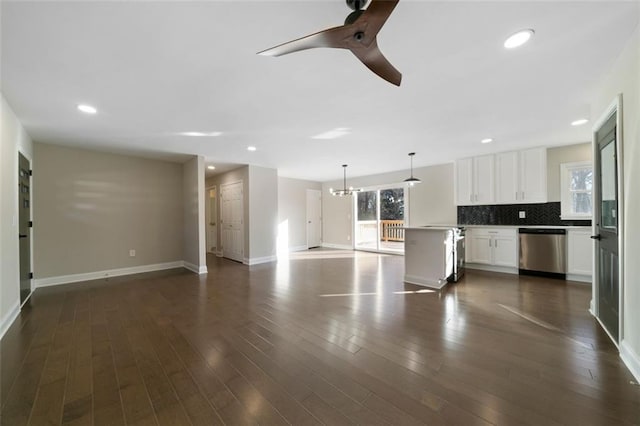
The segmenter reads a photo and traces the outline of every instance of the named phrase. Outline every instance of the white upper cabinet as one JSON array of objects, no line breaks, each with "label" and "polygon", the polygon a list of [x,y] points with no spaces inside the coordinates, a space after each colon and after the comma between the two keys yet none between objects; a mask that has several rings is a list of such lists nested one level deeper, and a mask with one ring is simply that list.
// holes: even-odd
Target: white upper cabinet
[{"label": "white upper cabinet", "polygon": [[546,148],[535,148],[526,150],[496,154],[496,202],[500,204],[533,203],[547,202],[547,181]]},{"label": "white upper cabinet", "polygon": [[456,199],[457,205],[493,204],[495,199],[494,192],[494,155],[483,156],[463,159],[456,161]]}]

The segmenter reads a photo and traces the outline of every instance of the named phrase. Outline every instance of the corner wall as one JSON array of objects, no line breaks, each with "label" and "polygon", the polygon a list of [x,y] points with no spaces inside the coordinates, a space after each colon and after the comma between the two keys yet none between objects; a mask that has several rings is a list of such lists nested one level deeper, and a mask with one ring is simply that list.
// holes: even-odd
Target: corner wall
[{"label": "corner wall", "polygon": [[204,157],[198,156],[183,164],[182,170],[183,214],[183,224],[184,232],[183,241],[184,245],[183,248],[185,267],[197,273],[202,274],[207,273],[206,259],[205,216],[205,182]]},{"label": "corner wall", "polygon": [[[19,263],[18,224],[18,152],[22,153],[34,166],[33,151],[33,142],[2,94],[0,102],[0,192],[1,196],[0,211],[0,338],[17,315],[19,310]],[[31,187],[35,189],[35,184]]]},{"label": "corner wall", "polygon": [[[307,189],[322,190],[322,183],[297,179],[278,177],[278,244],[280,249],[291,251],[302,250],[307,249],[307,216],[306,205]],[[286,241],[280,241],[281,238],[286,238]]]}]

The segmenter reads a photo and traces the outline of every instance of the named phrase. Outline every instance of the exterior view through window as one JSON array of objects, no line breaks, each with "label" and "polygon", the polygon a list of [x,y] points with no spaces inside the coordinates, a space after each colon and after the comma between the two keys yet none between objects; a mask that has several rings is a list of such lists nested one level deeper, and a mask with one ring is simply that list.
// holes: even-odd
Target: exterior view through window
[{"label": "exterior view through window", "polygon": [[384,189],[368,190],[357,193],[355,201],[355,247],[359,249],[381,251],[404,252],[405,201],[405,188],[385,188]]}]

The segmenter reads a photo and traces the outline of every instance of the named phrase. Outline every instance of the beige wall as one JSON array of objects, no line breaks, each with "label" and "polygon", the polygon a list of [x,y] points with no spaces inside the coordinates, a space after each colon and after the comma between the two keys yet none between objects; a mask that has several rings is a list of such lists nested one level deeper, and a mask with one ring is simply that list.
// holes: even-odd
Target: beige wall
[{"label": "beige wall", "polygon": [[600,117],[614,100],[617,95],[621,93],[623,97],[622,105],[623,137],[622,149],[624,161],[623,169],[624,215],[623,230],[624,251],[623,260],[624,264],[623,285],[624,302],[623,309],[624,326],[622,331],[621,352],[625,360],[634,370],[636,378],[640,380],[640,264],[638,260],[640,256],[640,206],[640,64],[640,29],[636,29],[634,35],[603,82],[599,94],[592,104],[592,117]]},{"label": "beige wall", "polygon": [[552,147],[547,149],[547,178],[548,192],[547,196],[549,202],[558,202],[561,200],[560,187],[560,165],[564,163],[586,161],[592,161],[592,151],[591,142],[558,147]]},{"label": "beige wall", "polygon": [[205,222],[204,210],[205,204],[204,158],[197,156],[183,164],[183,174],[182,178],[183,186],[183,225],[184,229],[183,246],[184,261],[188,263],[188,267],[196,272],[202,273],[206,272]]},{"label": "beige wall", "polygon": [[275,260],[276,250],[278,207],[278,178],[276,169],[253,166],[249,166],[249,237],[250,241],[248,259],[249,263],[261,262],[269,260]]},{"label": "beige wall", "polygon": [[286,222],[287,232],[287,241],[280,242],[282,249],[299,249],[307,247],[307,240],[306,236],[307,228],[307,218],[306,205],[307,189],[322,190],[322,183],[316,182],[282,177],[278,177],[278,220],[279,232],[282,225]]},{"label": "beige wall", "polygon": [[[453,163],[444,164],[414,169],[414,176],[421,179],[422,183],[409,189],[409,225],[418,226],[430,224],[453,224],[457,222],[457,211],[454,201],[454,192],[453,181],[454,167]],[[330,187],[340,189],[343,185],[343,180],[323,183],[323,244],[338,246],[352,246],[352,217],[353,201],[351,197],[334,197],[328,195]],[[409,170],[400,171],[364,177],[348,178],[347,184],[358,188],[391,184],[396,184],[404,186],[403,182],[410,174]]]},{"label": "beige wall", "polygon": [[[34,259],[36,279],[179,261],[183,261],[183,168],[181,164],[117,155],[36,143],[34,182],[36,188],[34,204]],[[129,249],[136,249],[136,257],[129,257]]]},{"label": "beige wall", "polygon": [[[0,337],[16,313],[19,306],[19,277],[18,220],[18,151],[31,161],[32,168],[34,167],[33,154],[33,143],[11,108],[2,95],[0,106],[0,192],[1,196],[0,211]],[[32,190],[36,189],[32,183]]]}]

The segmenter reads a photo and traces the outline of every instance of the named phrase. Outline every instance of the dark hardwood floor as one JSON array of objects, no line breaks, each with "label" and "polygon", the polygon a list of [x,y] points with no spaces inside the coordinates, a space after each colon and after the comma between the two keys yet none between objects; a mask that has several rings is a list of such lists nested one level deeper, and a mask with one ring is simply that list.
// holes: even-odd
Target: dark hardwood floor
[{"label": "dark hardwood floor", "polygon": [[209,256],[209,275],[200,277],[183,269],[38,289],[1,342],[0,400],[2,425],[50,424],[79,425],[353,424],[550,425],[601,425],[640,424],[640,389],[622,363],[615,348],[588,312],[590,286],[554,280],[469,271],[461,281],[438,292],[403,283],[403,257],[331,250],[315,250],[292,255],[289,261],[250,267]]}]

